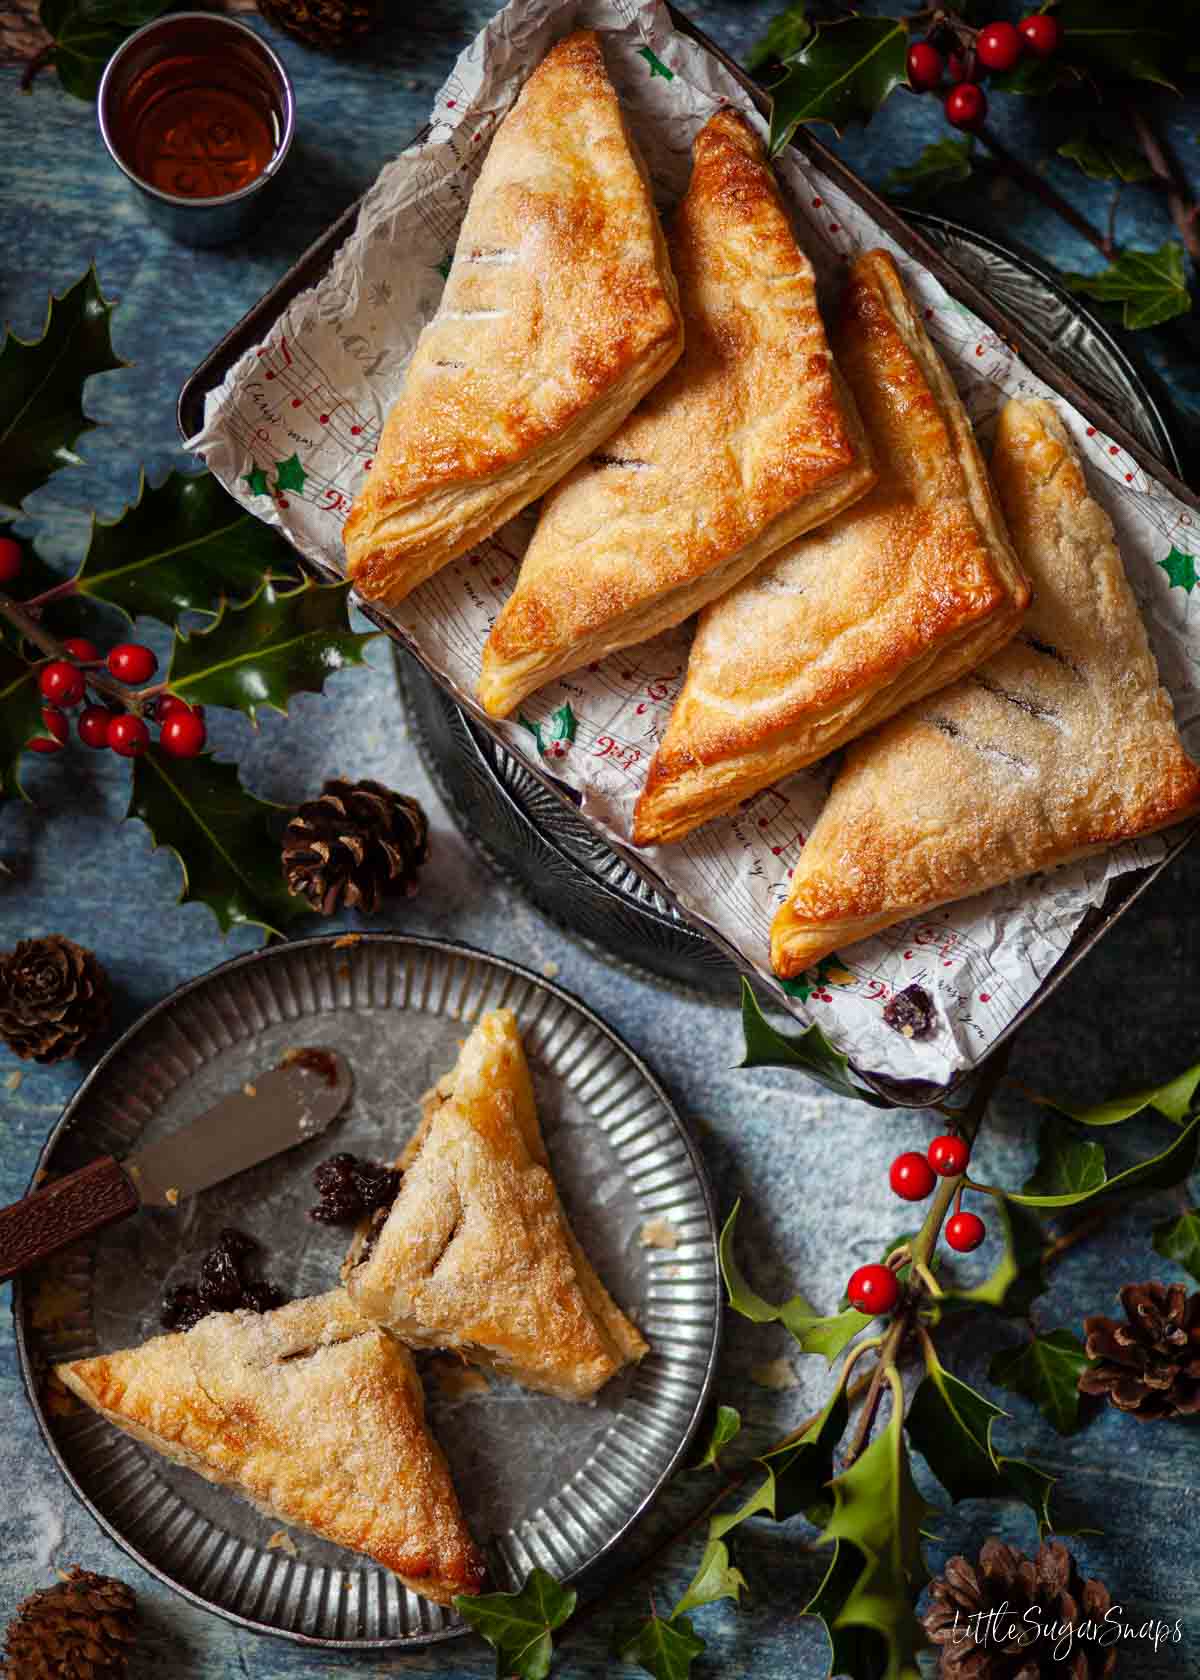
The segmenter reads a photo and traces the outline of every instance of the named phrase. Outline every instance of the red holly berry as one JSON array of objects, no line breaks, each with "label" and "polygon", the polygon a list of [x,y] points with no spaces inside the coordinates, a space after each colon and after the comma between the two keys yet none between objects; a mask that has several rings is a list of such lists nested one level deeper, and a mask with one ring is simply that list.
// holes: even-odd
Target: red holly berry
[{"label": "red holly berry", "polygon": [[9,537],[0,537],[0,584],[10,584],[18,578],[22,569],[23,557],[21,547],[17,541]]},{"label": "red holly berry", "polygon": [[115,646],[107,655],[107,664],[110,674],[119,681],[132,685],[142,684],[150,680],[157,668],[157,658],[150,649],[141,644],[128,643]]},{"label": "red holly berry", "polygon": [[988,70],[1005,71],[1014,67],[1022,53],[1022,37],[1011,23],[1001,21],[992,23],[981,30],[976,40],[976,51],[978,59]]},{"label": "red holly berry", "polygon": [[112,717],[107,734],[107,744],[121,756],[134,757],[143,755],[150,742],[149,730],[143,719],[133,714],[123,713]]},{"label": "red holly berry", "polygon": [[68,720],[62,712],[53,707],[45,707],[41,710],[44,724],[56,741],[61,744],[65,743],[69,736],[69,729]]},{"label": "red holly berry", "polygon": [[95,749],[106,748],[109,743],[109,729],[115,715],[105,707],[96,705],[88,705],[80,714],[77,725],[79,737],[89,747]]},{"label": "red holly berry", "polygon": [[952,1216],[947,1222],[945,1228],[946,1240],[950,1247],[959,1252],[968,1253],[979,1247],[985,1239],[986,1229],[982,1220],[975,1213],[960,1211]]},{"label": "red holly berry", "polygon": [[948,93],[944,106],[946,118],[956,128],[970,130],[981,126],[987,114],[987,99],[980,88],[969,82],[961,82]]},{"label": "red holly berry", "polygon": [[935,1175],[927,1158],[915,1152],[907,1152],[898,1156],[891,1165],[889,1178],[892,1191],[906,1201],[920,1201],[930,1194],[936,1182]]},{"label": "red holly berry", "polygon": [[852,1274],[847,1287],[847,1294],[852,1306],[862,1313],[872,1316],[888,1313],[893,1309],[899,1298],[899,1285],[895,1275],[887,1266],[880,1264],[869,1264],[859,1268]]},{"label": "red holly berry", "polygon": [[1057,20],[1048,14],[1042,13],[1025,17],[1018,25],[1018,31],[1025,47],[1039,57],[1044,58],[1052,56],[1058,48],[1061,38],[1061,27]]},{"label": "red holly berry", "polygon": [[159,743],[172,756],[188,758],[198,755],[205,745],[206,731],[203,719],[180,702],[170,713],[162,724]]},{"label": "red holly berry", "polygon": [[99,648],[89,639],[81,637],[65,639],[63,645],[72,658],[80,663],[87,664],[98,662],[100,658]]},{"label": "red holly berry", "polygon": [[33,737],[27,744],[30,750],[44,754],[52,754],[62,750],[62,743],[56,739],[49,737]]},{"label": "red holly berry", "polygon": [[969,1149],[965,1139],[953,1134],[937,1136],[929,1145],[928,1160],[935,1173],[944,1177],[956,1177],[965,1172],[969,1158]]},{"label": "red holly berry", "polygon": [[947,58],[947,72],[952,83],[976,83],[980,78],[979,67],[974,53],[965,54],[955,50],[950,52]]},{"label": "red holly berry", "polygon": [[910,86],[916,91],[923,92],[936,88],[941,81],[943,70],[942,56],[929,42],[921,41],[910,47],[907,54],[907,73]]},{"label": "red holly berry", "polygon": [[65,707],[74,706],[84,695],[84,678],[77,668],[67,660],[50,660],[42,667],[39,676],[39,687],[42,697],[56,706]]}]

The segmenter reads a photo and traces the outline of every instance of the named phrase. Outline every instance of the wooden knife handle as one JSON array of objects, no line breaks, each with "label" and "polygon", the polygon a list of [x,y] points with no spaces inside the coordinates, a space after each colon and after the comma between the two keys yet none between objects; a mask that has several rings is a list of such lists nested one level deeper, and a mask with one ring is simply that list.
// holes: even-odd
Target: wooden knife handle
[{"label": "wooden knife handle", "polygon": [[141,1201],[131,1180],[113,1157],[106,1156],[67,1176],[60,1178],[0,1211],[0,1282],[5,1280],[85,1236],[136,1211]]}]

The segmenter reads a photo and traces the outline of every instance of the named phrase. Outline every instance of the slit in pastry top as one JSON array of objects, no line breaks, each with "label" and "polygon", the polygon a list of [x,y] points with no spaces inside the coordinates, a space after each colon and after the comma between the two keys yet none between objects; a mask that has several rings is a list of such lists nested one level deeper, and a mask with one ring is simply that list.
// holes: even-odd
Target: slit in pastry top
[{"label": "slit in pastry top", "polygon": [[676,287],[646,174],[626,125],[595,33],[581,30],[558,43],[536,69],[496,131],[469,203],[439,310],[421,334],[368,475],[347,520],[344,535],[349,575],[364,598],[394,602],[518,513],[605,439],[676,360],[683,343]]},{"label": "slit in pastry top", "polygon": [[791,544],[701,614],[683,687],[652,765],[635,816],[634,841],[640,845],[676,840],[781,778],[823,757],[914,699],[963,674],[1014,633],[1028,600],[1028,590],[960,399],[887,253],[872,250],[853,262],[834,337],[834,353],[856,400],[872,446],[879,481],[848,510]]},{"label": "slit in pastry top", "polygon": [[830,356],[810,263],[799,246],[762,145],[744,119],[722,109],[696,135],[690,185],[669,226],[668,242],[686,323],[683,357],[618,430],[547,495],[512,595],[496,621],[484,650],[479,697],[491,715],[507,715],[527,694],[563,674],[676,626],[794,536],[849,505],[874,482],[869,450],[854,404]]},{"label": "slit in pastry top", "polygon": [[772,960],[778,974],[793,978],[828,954],[913,915],[1177,822],[1200,809],[1200,770],[1184,749],[1106,513],[1092,497],[1065,426],[1051,403],[1015,398],[1002,410],[991,467],[1017,551],[1033,582],[1034,601],[1022,632],[972,674],[852,745],[794,869],[790,892],[772,927]]}]

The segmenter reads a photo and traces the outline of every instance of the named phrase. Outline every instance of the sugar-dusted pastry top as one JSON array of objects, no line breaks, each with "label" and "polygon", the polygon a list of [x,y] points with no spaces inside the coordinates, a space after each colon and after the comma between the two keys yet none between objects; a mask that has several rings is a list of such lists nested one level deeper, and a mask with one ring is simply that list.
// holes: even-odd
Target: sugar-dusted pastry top
[{"label": "sugar-dusted pastry top", "polygon": [[839,516],[797,540],[703,612],[684,683],[637,809],[634,837],[638,845],[673,840],[795,770],[813,762],[920,696],[962,674],[1013,634],[1029,595],[968,420],[948,372],[930,341],[888,254],[871,250],[853,263],[834,338],[834,353],[856,400],[872,446],[879,479],[873,490]]},{"label": "sugar-dusted pastry top", "polygon": [[799,857],[788,898],[772,926],[772,959],[778,973],[793,977],[826,955],[908,916],[1168,825],[1200,810],[1200,771],[1184,750],[1121,559],[1110,519],[1093,498],[1065,427],[1051,403],[1014,398],[1001,413],[991,468],[1017,551],[1033,582],[1033,605],[1018,636],[969,677],[927,699],[851,747],[826,804]]},{"label": "sugar-dusted pastry top", "polygon": [[514,589],[486,643],[479,695],[488,712],[501,716],[550,679],[674,626],[730,586],[781,544],[856,500],[873,481],[868,448],[854,404],[832,362],[818,309],[812,266],[797,241],[762,145],[743,118],[723,109],[696,136],[690,186],[669,227],[668,243],[686,325],[684,355],[620,428],[548,494]]},{"label": "sugar-dusted pastry top", "polygon": [[348,569],[361,595],[397,601],[451,558],[464,552],[536,498],[609,434],[678,356],[682,341],[676,289],[645,172],[628,131],[595,34],[584,30],[559,41],[530,78],[494,137],[472,194],[441,303],[420,337],[400,396],[389,414],[374,461],[344,529]]},{"label": "sugar-dusted pastry top", "polygon": [[623,1366],[646,1354],[646,1342],[608,1295],[566,1221],[551,1174],[537,1117],[533,1088],[514,1013],[505,1008],[485,1015],[466,1041],[454,1070],[429,1094],[422,1128],[405,1156],[400,1193],[370,1248],[356,1242],[344,1273],[348,1291],[358,1308],[411,1346],[451,1348],[528,1386],[570,1399],[588,1399]]},{"label": "sugar-dusted pastry top", "polygon": [[262,1314],[246,1311],[209,1315],[187,1333],[161,1336],[135,1347],[57,1366],[57,1375],[77,1396],[148,1447],[247,1497],[280,1520],[367,1555],[395,1573],[413,1590],[439,1602],[479,1590],[483,1564],[463,1521],[445,1460],[425,1425],[422,1390],[409,1352],[357,1313],[343,1290],[337,1290]]}]

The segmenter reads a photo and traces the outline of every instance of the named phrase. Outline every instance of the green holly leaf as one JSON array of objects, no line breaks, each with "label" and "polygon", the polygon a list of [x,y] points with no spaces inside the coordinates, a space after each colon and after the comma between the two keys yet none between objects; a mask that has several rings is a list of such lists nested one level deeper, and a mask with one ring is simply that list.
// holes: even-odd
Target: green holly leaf
[{"label": "green holly leaf", "polygon": [[752,71],[775,62],[789,63],[811,38],[815,28],[807,16],[805,2],[789,7],[772,19],[763,35],[750,49],[745,59],[746,68]]},{"label": "green holly leaf", "polygon": [[885,179],[883,185],[885,192],[902,195],[911,203],[925,203],[935,198],[944,190],[965,181],[971,176],[974,139],[969,135],[960,140],[947,138],[926,146],[914,164],[893,169]]},{"label": "green holly leaf", "polygon": [[1083,1125],[1102,1127],[1120,1123],[1143,1112],[1149,1106],[1177,1125],[1182,1124],[1189,1115],[1195,1094],[1200,1084],[1200,1062],[1164,1083],[1087,1107],[1073,1108],[1055,1099],[1037,1099]]},{"label": "green holly leaf", "polygon": [[256,464],[249,474],[244,475],[243,480],[252,495],[256,496],[260,495],[269,496],[270,492],[269,482],[265,470]]},{"label": "green holly leaf", "polygon": [[883,1098],[859,1086],[851,1077],[848,1059],[832,1046],[816,1024],[795,1036],[780,1034],[765,1018],[749,982],[743,978],[741,996],[744,1055],[738,1066],[748,1068],[763,1066],[797,1068],[807,1073],[829,1089],[879,1108],[892,1107]]},{"label": "green holly leaf", "polygon": [[690,1469],[698,1470],[710,1467],[719,1467],[718,1453],[737,1436],[741,1428],[740,1412],[735,1408],[722,1404],[718,1408],[707,1446],[703,1455]]},{"label": "green holly leaf", "polygon": [[1135,11],[1123,0],[1062,0],[1054,13],[1064,33],[1061,57],[1099,81],[1144,80],[1173,89],[1189,43],[1184,25],[1188,20],[1188,6],[1154,6]]},{"label": "green holly leaf", "polygon": [[1104,1184],[1107,1176],[1105,1152],[1099,1143],[1075,1137],[1067,1126],[1053,1118],[1043,1125],[1040,1137],[1038,1165],[1024,1187],[1025,1192],[1038,1196],[1068,1194],[1085,1198]]},{"label": "green holly leaf", "polygon": [[823,1355],[831,1366],[836,1358],[861,1331],[869,1327],[875,1322],[873,1318],[849,1307],[834,1315],[804,1319],[796,1315],[786,1316],[781,1314],[782,1320],[798,1342],[802,1352]]},{"label": "green holly leaf", "polygon": [[685,1617],[668,1621],[654,1615],[620,1643],[618,1654],[623,1661],[635,1664],[658,1680],[688,1680],[692,1662],[706,1650],[705,1642],[696,1635],[691,1622]]},{"label": "green holly leaf", "polygon": [[1189,1176],[1195,1165],[1200,1136],[1200,1116],[1195,1116],[1166,1149],[1111,1176],[1105,1175],[1096,1183],[1093,1165],[1083,1168],[1080,1156],[1069,1154],[1067,1160],[1073,1174],[1083,1170],[1088,1187],[1080,1188],[1018,1193],[1002,1192],[1007,1201],[1027,1206],[1050,1208],[1080,1207],[1113,1199],[1137,1196],[1176,1185]]},{"label": "green holly leaf", "polygon": [[731,1307],[745,1317],[757,1323],[793,1320],[815,1319],[819,1316],[803,1297],[797,1294],[781,1306],[773,1305],[751,1288],[740,1269],[734,1250],[734,1237],[741,1204],[739,1197],[728,1217],[719,1238],[719,1260]]},{"label": "green holly leaf", "polygon": [[1169,1219],[1156,1225],[1153,1230],[1153,1247],[1158,1254],[1179,1264],[1200,1283],[1200,1209],[1193,1208],[1174,1219]]},{"label": "green holly leaf", "polygon": [[1173,544],[1167,557],[1156,562],[1165,572],[1172,587],[1180,587],[1189,595],[1200,579],[1197,574],[1196,565],[1196,557],[1178,549]]},{"label": "green holly leaf", "polygon": [[861,1551],[846,1541],[835,1543],[831,1564],[817,1592],[805,1607],[804,1613],[821,1619],[830,1649],[829,1675],[849,1676],[851,1680],[879,1680],[880,1676],[890,1673],[887,1642],[876,1632],[866,1627],[839,1625],[838,1616],[852,1589],[864,1572],[866,1561]]},{"label": "green holly leaf", "polygon": [[1033,1401],[1059,1434],[1070,1435],[1080,1427],[1078,1378],[1091,1364],[1082,1343],[1070,1331],[1059,1329],[1044,1335],[1035,1334],[1029,1342],[1015,1349],[1003,1350],[994,1356],[989,1367],[990,1380]]},{"label": "green holly leaf", "polygon": [[578,1596],[575,1591],[563,1587],[545,1571],[536,1567],[528,1576],[520,1590],[512,1593],[498,1592],[476,1596],[457,1595],[454,1600],[455,1610],[497,1651],[497,1679],[512,1675],[521,1680],[544,1680],[550,1669],[553,1648],[552,1633],[573,1615]]},{"label": "green holly leaf", "polygon": [[867,121],[895,88],[906,83],[907,30],[904,23],[885,18],[851,17],[837,22],[820,24],[811,35],[789,58],[787,74],[771,87],[771,154],[779,153],[801,123],[819,121],[831,124],[838,133],[853,120]]},{"label": "green holly leaf", "polygon": [[1040,59],[1032,54],[1024,54],[1013,69],[999,73],[991,73],[988,78],[990,90],[1024,96],[1044,96],[1069,83],[1077,83],[1080,78],[1077,70],[1063,61],[1061,54],[1048,59]]},{"label": "green holly leaf", "polygon": [[309,907],[288,892],[280,869],[278,840],[272,835],[270,822],[283,808],[257,798],[242,786],[235,765],[218,763],[208,754],[192,759],[171,759],[156,749],[135,760],[129,815],[141,819],[149,828],[155,848],[166,846],[176,854],[184,873],[180,902],[203,901],[212,909],[223,933],[235,926],[250,925],[278,934]]},{"label": "green holly leaf", "polygon": [[297,454],[293,452],[286,460],[276,462],[276,490],[281,492],[291,490],[298,492],[302,491],[308,476],[303,467]]},{"label": "green holly leaf", "polygon": [[1156,251],[1126,250],[1109,266],[1097,274],[1066,273],[1061,277],[1070,291],[1086,295],[1104,303],[1123,306],[1122,323],[1127,330],[1140,330],[1154,326],[1191,311],[1192,305],[1185,272],[1182,244],[1169,240]]},{"label": "green holly leaf", "polygon": [[887,1424],[858,1459],[830,1483],[835,1509],[817,1544],[848,1542],[861,1556],[861,1566],[848,1581],[848,1589],[833,1619],[834,1628],[856,1628],[879,1636],[887,1650],[887,1668],[876,1671],[899,1680],[917,1680],[916,1654],[926,1643],[913,1609],[913,1600],[926,1578],[921,1551],[921,1526],[934,1509],[916,1492],[904,1438],[902,1405],[895,1405]]},{"label": "green holly leaf", "polygon": [[1002,1196],[997,1196],[996,1209],[1005,1243],[1005,1252],[990,1275],[981,1283],[968,1290],[948,1289],[938,1303],[940,1310],[982,1307],[1016,1317],[1027,1317],[1034,1300],[1047,1288],[1044,1266],[1045,1239],[1042,1227],[1036,1216]]},{"label": "green holly leaf", "polygon": [[772,1494],[769,1512],[777,1521],[783,1521],[799,1513],[811,1514],[814,1504],[824,1495],[833,1474],[833,1453],[845,1430],[849,1414],[849,1407],[844,1388],[839,1384],[820,1415],[798,1439],[765,1455],[760,1461],[772,1479]]},{"label": "green holly leaf", "polygon": [[54,39],[53,61],[64,89],[78,98],[92,102],[96,97],[100,79],[106,64],[121,43],[133,30],[154,19],[167,9],[168,0],[41,0],[40,21]]},{"label": "green holly leaf", "polygon": [[5,646],[0,645],[0,801],[18,795],[27,799],[19,779],[19,761],[31,738],[45,733],[35,667]]},{"label": "green holly leaf", "polygon": [[747,1584],[744,1576],[731,1562],[727,1546],[722,1540],[709,1539],[693,1579],[672,1612],[673,1622],[690,1611],[726,1597],[738,1601]]},{"label": "green holly leaf", "polygon": [[352,632],[347,615],[348,583],[323,586],[307,581],[281,592],[269,580],[241,607],[223,604],[211,627],[187,636],[177,629],[167,681],[170,691],[189,703],[241,709],[253,720],[264,705],[286,714],[289,696],[298,692],[321,692],[328,675],[363,661],[363,650],[376,634]]},{"label": "green holly leaf", "polygon": [[83,464],[74,447],[79,437],[97,424],[85,415],[82,404],[83,386],[90,376],[128,366],[112,351],[109,320],[115,305],[104,300],[92,267],[60,297],[50,296],[42,336],[24,341],[9,331],[0,345],[0,505],[15,510],[61,466]]},{"label": "green holly leaf", "polygon": [[75,580],[81,594],[114,604],[131,619],[144,614],[173,625],[185,610],[211,611],[222,597],[245,601],[257,591],[266,576],[281,578],[295,575],[290,549],[276,532],[234,502],[211,474],[185,475],[172,471],[162,485],[150,489],[142,477],[138,498],[111,524],[94,519],[88,551]]},{"label": "green holly leaf", "polygon": [[1085,175],[1092,179],[1132,183],[1152,178],[1153,170],[1139,148],[1119,136],[1110,135],[1093,123],[1058,147],[1058,155],[1074,161]]},{"label": "green holly leaf", "polygon": [[926,1352],[927,1373],[914,1394],[907,1417],[908,1438],[954,1501],[974,1498],[1019,1499],[1029,1504],[1040,1521],[1049,1524],[1048,1505],[1055,1478],[1035,1465],[997,1455],[991,1440],[995,1420],[1008,1415],[986,1398],[948,1371],[930,1348]]}]

